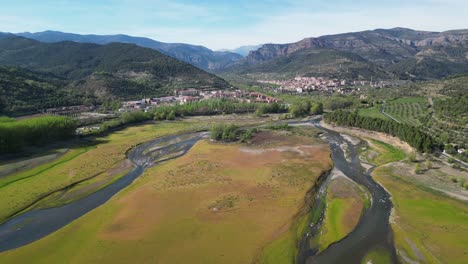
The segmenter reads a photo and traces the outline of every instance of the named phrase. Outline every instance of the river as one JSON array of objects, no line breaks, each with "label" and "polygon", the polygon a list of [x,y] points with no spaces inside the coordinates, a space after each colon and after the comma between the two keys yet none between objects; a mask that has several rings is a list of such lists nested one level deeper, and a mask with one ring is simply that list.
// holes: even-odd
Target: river
[{"label": "river", "polygon": [[173,135],[159,138],[140,145],[136,147],[128,153],[128,158],[135,164],[135,168],[127,174],[115,182],[96,192],[88,196],[65,205],[58,207],[43,209],[34,209],[18,215],[0,225],[0,252],[20,247],[33,242],[59,229],[104,203],[121,190],[129,185],[149,167],[156,165],[163,161],[181,156],[187,152],[192,146],[202,138],[206,137],[207,133],[201,133],[199,132],[180,135]]},{"label": "river", "polygon": [[[299,263],[360,263],[364,256],[371,250],[377,248],[385,249],[390,253],[393,263],[397,263],[396,253],[393,244],[392,232],[389,224],[389,220],[392,204],[389,194],[371,178],[370,171],[365,171],[361,165],[358,156],[359,145],[354,145],[344,139],[339,133],[325,129],[319,126],[317,120],[312,121],[290,122],[292,124],[313,124],[324,132],[323,137],[330,145],[335,168],[341,171],[348,177],[368,190],[372,198],[371,206],[364,213],[355,229],[346,237],[340,241],[331,245],[323,251],[317,254],[317,249],[309,247],[307,237],[302,240],[297,259]],[[149,167],[154,166],[163,161],[182,156],[199,140],[206,137],[207,133],[198,132],[181,135],[173,135],[159,138],[140,145],[131,150],[127,156],[135,165],[134,169],[114,183],[86,197],[62,206],[48,209],[34,209],[25,213],[19,214],[8,221],[0,225],[0,252],[23,246],[33,242],[59,229],[104,203],[121,190],[129,185]],[[317,195],[316,204],[310,210],[316,209],[320,196],[325,195],[326,186],[330,180],[325,180]],[[342,143],[347,143],[350,161],[346,160],[344,153],[340,147]],[[320,226],[316,225],[311,227],[306,236],[318,231]]]},{"label": "river", "polygon": [[[317,254],[317,249],[308,247],[308,239],[303,239],[299,248],[298,263],[360,263],[367,253],[374,249],[385,249],[390,255],[392,263],[398,263],[396,252],[393,241],[393,234],[389,222],[391,210],[393,206],[389,195],[384,188],[375,182],[370,175],[371,169],[367,171],[361,166],[359,159],[358,151],[361,145],[354,145],[338,133],[324,128],[320,127],[317,121],[313,121],[313,124],[324,132],[323,137],[330,145],[334,167],[342,172],[349,178],[355,182],[365,187],[371,195],[372,201],[371,206],[365,211],[356,227],[350,234],[340,241],[331,245],[323,251]],[[344,143],[348,145],[349,157],[350,162],[345,158],[345,154],[340,146]],[[312,226],[309,231],[307,236],[315,233],[320,229],[316,226]],[[325,181],[318,196],[325,195],[325,189],[328,181]],[[316,199],[317,203],[321,197],[317,197]],[[319,207],[316,204],[312,210]]]}]

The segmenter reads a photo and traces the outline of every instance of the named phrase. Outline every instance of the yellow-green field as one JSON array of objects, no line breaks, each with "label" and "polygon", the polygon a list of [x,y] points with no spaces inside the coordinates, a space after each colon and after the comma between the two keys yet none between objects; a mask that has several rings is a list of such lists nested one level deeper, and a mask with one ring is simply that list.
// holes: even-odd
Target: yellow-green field
[{"label": "yellow-green field", "polygon": [[[296,243],[304,226],[306,194],[323,172],[332,168],[328,146],[308,137],[291,135],[283,131],[261,133],[258,139],[253,139],[254,145],[220,144],[200,141],[184,156],[149,169],[132,184],[103,205],[58,231],[29,245],[0,254],[0,263],[29,263],[33,260],[37,263],[242,263],[257,261],[265,263],[280,263],[293,262],[296,251]],[[154,129],[142,125],[109,137],[109,148],[124,151],[126,147],[147,136],[154,138]],[[174,123],[169,126],[180,126]]]},{"label": "yellow-green field", "polygon": [[386,188],[392,196],[392,200],[396,211],[392,215],[392,226],[395,242],[399,255],[404,258],[423,263],[467,263],[468,259],[468,204],[445,196],[444,194],[438,193],[422,186],[415,185],[413,182],[406,180],[397,174],[395,174],[391,168],[381,167],[375,170],[373,174],[376,180]]},{"label": "yellow-green field", "polygon": [[196,128],[197,125],[185,122],[175,122],[169,123],[162,123],[132,127],[112,134],[108,136],[99,138],[95,141],[100,144],[78,146],[71,149],[61,157],[53,161],[12,175],[4,176],[0,179],[0,222],[4,221],[13,214],[27,207],[37,200],[47,195],[79,181],[96,177],[107,178],[112,178],[117,177],[129,168],[122,168],[122,163],[125,159],[125,152],[133,146],[153,138]]},{"label": "yellow-green field", "polygon": [[362,150],[360,154],[362,159],[366,162],[378,166],[397,161],[404,159],[406,157],[405,153],[401,150],[387,143],[377,140],[369,138],[365,138],[369,146],[364,150]]},{"label": "yellow-green field", "polygon": [[[405,263],[468,263],[468,203],[451,198],[444,194],[431,189],[431,181],[417,181],[408,176],[412,174],[412,166],[391,163],[405,158],[404,152],[388,144],[368,138],[369,149],[363,152],[365,159],[379,166],[373,171],[372,176],[391,194],[394,207],[391,218],[391,224],[398,256]],[[386,256],[380,255],[378,249],[364,259],[373,263],[389,263]],[[368,155],[372,151],[378,155]]]},{"label": "yellow-green field", "polygon": [[325,250],[329,245],[342,239],[350,233],[358,223],[362,213],[369,204],[369,196],[365,190],[347,178],[341,177],[337,177],[330,182],[327,190],[326,201],[326,207],[324,221],[322,225],[322,231],[319,240],[319,250]]}]

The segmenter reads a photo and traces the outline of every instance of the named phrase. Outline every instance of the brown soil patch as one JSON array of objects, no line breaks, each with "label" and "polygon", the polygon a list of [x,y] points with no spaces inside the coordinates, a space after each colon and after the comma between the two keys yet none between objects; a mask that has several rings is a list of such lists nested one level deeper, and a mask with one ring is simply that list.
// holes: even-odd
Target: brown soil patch
[{"label": "brown soil patch", "polygon": [[[184,248],[187,256],[205,251],[204,247],[199,249],[200,243],[207,243],[214,251],[219,244],[213,241],[229,235],[223,248],[225,257],[235,258],[240,255],[242,260],[253,259],[258,252],[272,237],[287,230],[294,216],[303,205],[305,193],[313,185],[323,169],[332,167],[327,144],[300,148],[304,153],[269,150],[259,155],[241,151],[238,145],[221,145],[200,141],[185,156],[146,171],[144,175],[137,180],[136,187],[117,200],[118,212],[99,234],[100,238],[111,241],[159,241],[155,253],[160,252],[163,260],[173,249],[169,244],[175,241],[187,241],[189,246]],[[291,166],[282,177],[301,180],[301,184],[284,184],[283,180],[273,177],[275,169],[284,163]],[[178,233],[187,232],[182,238]]]},{"label": "brown soil patch", "polygon": [[252,140],[251,141],[252,145],[260,146],[265,145],[269,145],[273,143],[282,142],[287,141],[288,132],[284,131],[275,131],[277,132],[269,131],[261,131],[263,132],[256,133]]}]

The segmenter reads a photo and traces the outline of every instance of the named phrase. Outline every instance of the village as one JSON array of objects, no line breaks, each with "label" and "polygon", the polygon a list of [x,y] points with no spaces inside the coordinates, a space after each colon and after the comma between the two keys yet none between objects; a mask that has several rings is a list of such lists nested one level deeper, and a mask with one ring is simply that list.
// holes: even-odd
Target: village
[{"label": "village", "polygon": [[360,91],[362,86],[363,87],[382,88],[392,86],[401,85],[394,81],[374,81],[356,80],[334,79],[323,77],[294,77],[296,78],[285,80],[262,80],[257,82],[268,84],[273,84],[279,87],[271,88],[271,89],[278,93],[294,93],[298,94],[314,92],[319,92],[329,94],[337,93],[342,94],[348,94],[356,91]]},{"label": "village", "polygon": [[250,92],[239,90],[230,91],[228,90],[214,90],[202,91],[194,89],[187,89],[183,90],[176,90],[173,96],[169,96],[153,98],[145,98],[138,100],[126,101],[118,111],[121,112],[125,112],[142,110],[146,112],[151,110],[152,108],[165,105],[181,105],[204,100],[219,99],[229,99],[247,103],[272,103],[279,102],[279,99],[257,92]]}]

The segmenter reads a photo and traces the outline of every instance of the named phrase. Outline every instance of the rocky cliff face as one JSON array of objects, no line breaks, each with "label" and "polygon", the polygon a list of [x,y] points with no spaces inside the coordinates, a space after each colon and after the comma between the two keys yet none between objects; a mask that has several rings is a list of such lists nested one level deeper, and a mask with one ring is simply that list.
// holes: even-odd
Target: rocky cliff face
[{"label": "rocky cliff face", "polygon": [[266,63],[286,57],[297,58],[297,53],[307,50],[333,50],[355,54],[365,59],[371,64],[404,78],[416,76],[423,78],[438,78],[453,74],[466,72],[468,68],[468,30],[457,30],[442,32],[419,31],[402,28],[384,29],[323,36],[315,38],[307,38],[294,43],[284,44],[267,44],[249,54],[244,60],[240,60],[238,64],[249,65],[249,66]]},{"label": "rocky cliff face", "polygon": [[464,46],[468,45],[468,30],[464,30],[440,32],[414,31],[410,29],[397,28],[388,30],[380,29],[360,32],[323,36],[316,38],[307,38],[297,42],[288,44],[267,44],[255,51],[251,51],[245,60],[252,64],[268,61],[281,56],[289,55],[300,50],[314,48],[324,48],[356,53],[374,63],[381,65],[389,65],[407,59],[432,46]]}]

